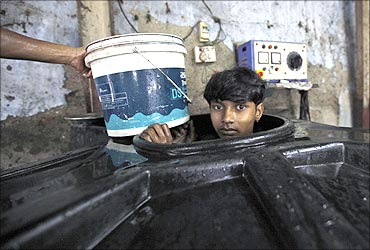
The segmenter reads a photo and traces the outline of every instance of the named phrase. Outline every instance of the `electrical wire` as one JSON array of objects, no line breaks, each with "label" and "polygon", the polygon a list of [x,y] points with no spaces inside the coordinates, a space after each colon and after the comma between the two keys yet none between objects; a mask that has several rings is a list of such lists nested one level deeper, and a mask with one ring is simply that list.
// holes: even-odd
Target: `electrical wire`
[{"label": "electrical wire", "polygon": [[[226,38],[225,32],[224,31],[222,27],[221,20],[220,18],[215,16],[213,13],[213,12],[206,2],[205,0],[202,0],[203,3],[210,13],[215,23],[218,23],[219,27],[219,29],[215,40],[210,42],[214,45],[215,45],[225,40]],[[225,35],[224,36],[221,40],[220,38],[221,34]]]},{"label": "electrical wire", "polygon": [[212,16],[213,18],[214,15],[212,11],[205,1],[206,0],[202,0],[203,3],[207,9],[208,9]]},{"label": "electrical wire", "polygon": [[[216,39],[210,42],[211,45],[215,45],[225,40],[226,39],[226,35],[222,27],[221,20],[221,19],[215,16],[214,15],[212,10],[207,4],[205,1],[206,0],[202,0],[202,2],[208,10],[210,13],[214,22],[218,24],[219,25],[219,29],[217,34]],[[195,28],[201,21],[197,21],[191,28],[187,35],[183,38],[183,42],[184,41],[191,35]],[[224,37],[220,38],[222,34],[224,35],[222,36]]]},{"label": "electrical wire", "polygon": [[182,38],[184,42],[190,35],[191,35],[194,29],[200,22],[201,21],[197,21],[196,24],[194,24],[191,28],[191,29],[188,33],[184,38]]},{"label": "electrical wire", "polygon": [[[212,42],[213,45],[215,45],[225,40],[226,39],[226,35],[222,28],[221,23],[219,23],[219,30],[215,40],[213,41]],[[221,32],[224,36],[221,40],[220,38]]]},{"label": "electrical wire", "polygon": [[[219,29],[215,40],[210,42],[213,45],[215,45],[225,40],[226,39],[226,35],[222,27],[221,20],[221,19],[215,16],[214,15],[212,10],[211,9],[204,0],[202,0],[203,3],[210,13],[215,23],[218,23],[219,27]],[[118,5],[122,14],[127,22],[133,30],[137,33],[139,33],[130,21],[124,11],[121,2],[123,1],[121,0],[117,0]],[[201,21],[197,21],[191,28],[187,35],[181,39],[184,41],[191,35],[195,28]],[[223,34],[223,38],[221,40],[220,38],[221,34]]]},{"label": "electrical wire", "polygon": [[138,33],[138,31],[136,29],[129,20],[125,13],[121,4],[121,0],[117,0],[119,7],[121,11],[121,12],[128,23],[135,32]]}]

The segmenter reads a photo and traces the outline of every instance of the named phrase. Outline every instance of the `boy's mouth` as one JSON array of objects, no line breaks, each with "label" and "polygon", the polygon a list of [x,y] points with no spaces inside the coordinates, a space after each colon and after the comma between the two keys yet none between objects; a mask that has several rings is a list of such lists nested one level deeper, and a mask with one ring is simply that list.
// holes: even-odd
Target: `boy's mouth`
[{"label": "boy's mouth", "polygon": [[238,135],[238,131],[236,129],[228,128],[223,128],[219,129],[220,134],[221,134],[226,137],[234,136]]}]

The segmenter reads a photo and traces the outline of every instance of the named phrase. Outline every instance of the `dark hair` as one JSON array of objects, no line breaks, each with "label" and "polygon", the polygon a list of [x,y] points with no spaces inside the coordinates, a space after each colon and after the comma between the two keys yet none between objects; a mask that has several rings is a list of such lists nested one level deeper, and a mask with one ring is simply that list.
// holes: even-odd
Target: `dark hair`
[{"label": "dark hair", "polygon": [[261,104],[263,100],[265,95],[265,82],[258,76],[256,72],[248,68],[244,67],[235,67],[235,68],[216,73],[212,76],[208,82],[204,92],[204,97],[207,101],[209,105],[211,101],[219,100],[222,101],[227,100],[235,102],[242,102],[253,101],[256,105]]}]

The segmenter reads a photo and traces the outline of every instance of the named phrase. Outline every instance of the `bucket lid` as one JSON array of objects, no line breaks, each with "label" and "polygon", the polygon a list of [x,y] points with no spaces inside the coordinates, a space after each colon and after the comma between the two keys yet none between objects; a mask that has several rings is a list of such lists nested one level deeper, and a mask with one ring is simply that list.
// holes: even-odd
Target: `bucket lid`
[{"label": "bucket lid", "polygon": [[90,43],[86,47],[86,51],[89,52],[99,49],[116,45],[129,45],[141,43],[149,43],[147,42],[156,43],[172,43],[184,46],[183,45],[183,39],[175,35],[163,33],[130,33],[132,34],[117,35],[99,39]]}]

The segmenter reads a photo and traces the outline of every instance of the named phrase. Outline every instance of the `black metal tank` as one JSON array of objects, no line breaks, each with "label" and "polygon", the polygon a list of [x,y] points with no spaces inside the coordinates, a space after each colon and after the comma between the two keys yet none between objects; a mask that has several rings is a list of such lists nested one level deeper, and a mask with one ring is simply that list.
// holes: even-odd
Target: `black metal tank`
[{"label": "black metal tank", "polygon": [[[26,165],[1,174],[1,249],[14,249],[45,248],[52,249],[140,249],[144,248],[157,249],[165,248],[170,249],[273,249],[277,248],[304,249],[369,249],[369,130],[345,128],[298,120],[289,120],[278,116],[264,115],[253,135],[231,139],[211,139],[213,134],[208,115],[192,116],[197,130],[205,139],[189,144],[160,145],[147,142],[135,136],[132,144],[126,145],[109,140],[99,145],[77,149],[65,155],[36,163]],[[105,138],[96,138],[100,143]]]}]

